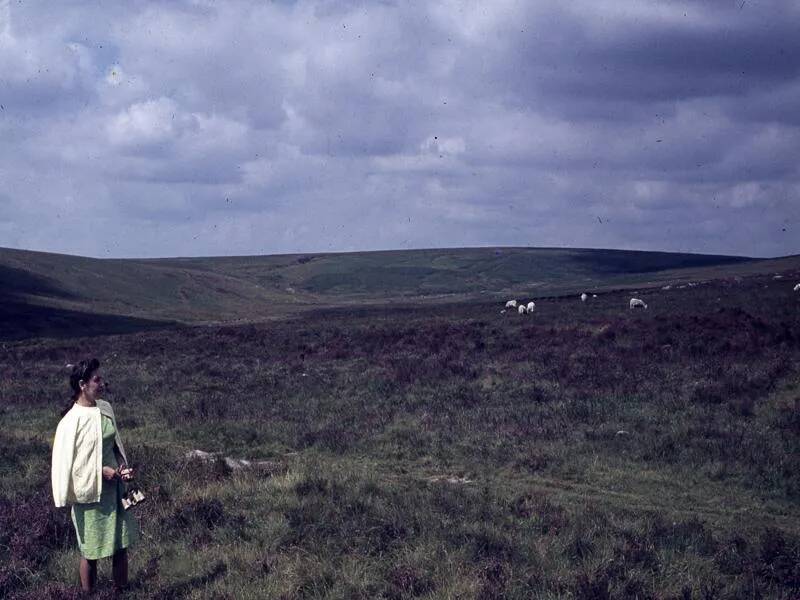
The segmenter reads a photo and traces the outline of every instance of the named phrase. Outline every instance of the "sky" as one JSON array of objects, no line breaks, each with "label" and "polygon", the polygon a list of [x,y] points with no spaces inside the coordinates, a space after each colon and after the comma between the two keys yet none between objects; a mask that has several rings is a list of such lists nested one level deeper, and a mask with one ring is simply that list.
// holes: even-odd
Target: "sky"
[{"label": "sky", "polygon": [[211,256],[488,246],[614,248],[773,257],[800,253],[800,5],[797,1],[718,0],[657,2],[612,0],[519,1],[284,1],[40,2],[0,0],[0,246],[99,257]]}]

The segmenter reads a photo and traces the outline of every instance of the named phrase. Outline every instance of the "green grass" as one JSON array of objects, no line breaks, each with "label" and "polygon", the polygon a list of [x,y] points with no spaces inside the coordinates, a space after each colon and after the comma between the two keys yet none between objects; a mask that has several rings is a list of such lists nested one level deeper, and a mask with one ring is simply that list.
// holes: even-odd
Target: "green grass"
[{"label": "green grass", "polygon": [[[470,303],[389,309],[355,306],[316,311],[299,318],[239,326],[197,327],[69,339],[46,338],[4,343],[0,348],[0,409],[4,425],[0,433],[0,593],[10,597],[63,596],[75,587],[78,553],[67,513],[53,509],[49,486],[49,446],[67,390],[64,363],[89,355],[99,356],[130,457],[137,466],[149,501],[135,509],[145,535],[131,554],[131,598],[796,598],[800,589],[800,371],[800,317],[790,283],[775,283],[770,273],[733,282],[725,279],[673,292],[643,291],[649,311],[628,311],[626,294],[611,291],[584,305],[572,296],[539,301],[534,316],[500,315],[498,303]],[[236,473],[220,462],[187,461],[185,452],[198,449],[269,462],[261,468]],[[108,565],[100,576],[108,592]]]},{"label": "green grass", "polygon": [[[177,321],[186,323],[255,320],[279,317],[324,305],[338,305],[359,302],[385,303],[498,298],[507,295],[540,296],[635,285],[649,286],[685,277],[702,278],[712,273],[719,276],[773,268],[768,261],[727,256],[609,250],[534,248],[477,248],[263,256],[153,259],[98,259],[0,248],[0,277],[4,285],[0,293],[4,306],[0,311],[3,339],[72,332],[68,326],[71,321],[86,322],[88,315],[135,318],[140,322],[104,323],[106,331],[124,332],[148,325],[155,327]],[[783,270],[797,265],[797,257],[776,260],[774,268]]]}]

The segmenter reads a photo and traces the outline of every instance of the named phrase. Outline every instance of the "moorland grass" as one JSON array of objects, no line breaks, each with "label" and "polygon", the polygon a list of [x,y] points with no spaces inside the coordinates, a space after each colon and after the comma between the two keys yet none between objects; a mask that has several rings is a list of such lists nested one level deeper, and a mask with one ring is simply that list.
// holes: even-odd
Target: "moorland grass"
[{"label": "moorland grass", "polygon": [[[150,500],[136,509],[144,534],[132,557],[132,598],[792,598],[800,595],[800,412],[800,319],[796,297],[762,277],[717,281],[682,290],[646,292],[649,311],[627,311],[627,296],[611,292],[583,305],[571,297],[538,302],[535,316],[501,315],[492,303],[397,310],[361,307],[310,314],[299,319],[237,327],[202,327],[65,340],[41,339],[4,344],[0,353],[3,428],[0,432],[0,595],[12,597],[68,597],[76,582],[77,548],[67,512],[52,508],[49,486],[49,447],[67,391],[64,363],[89,355],[100,357],[121,428]],[[219,460],[205,462],[184,458],[191,448],[268,461],[265,466],[238,472]]]}]

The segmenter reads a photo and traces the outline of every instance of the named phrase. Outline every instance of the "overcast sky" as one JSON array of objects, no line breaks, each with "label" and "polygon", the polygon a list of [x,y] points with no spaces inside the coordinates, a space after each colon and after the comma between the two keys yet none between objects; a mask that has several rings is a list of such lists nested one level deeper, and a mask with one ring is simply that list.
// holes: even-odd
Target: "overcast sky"
[{"label": "overcast sky", "polygon": [[0,246],[102,257],[189,256],[501,245],[616,248],[766,256],[800,253],[800,3],[727,0],[653,2],[610,0],[559,1],[331,2],[41,2],[0,0]]}]

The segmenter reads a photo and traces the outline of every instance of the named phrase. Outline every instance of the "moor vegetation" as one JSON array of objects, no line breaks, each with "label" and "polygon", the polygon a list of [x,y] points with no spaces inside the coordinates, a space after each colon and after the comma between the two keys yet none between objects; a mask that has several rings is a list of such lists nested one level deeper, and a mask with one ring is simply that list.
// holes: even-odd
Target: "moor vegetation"
[{"label": "moor vegetation", "polygon": [[552,248],[466,248],[285,255],[143,259],[100,259],[4,248],[0,249],[0,340],[106,334],[174,327],[177,323],[203,324],[282,317],[312,308],[348,303],[421,302],[458,301],[477,296],[489,301],[520,290],[535,290],[539,295],[572,293],[576,286],[596,288],[650,283],[682,277],[708,278],[796,268],[800,263],[798,256],[769,260],[727,256],[620,250]]},{"label": "moor vegetation", "polygon": [[[144,537],[131,553],[131,598],[798,598],[800,586],[800,295],[792,292],[794,272],[782,280],[758,276],[710,281],[680,289],[639,291],[649,310],[627,310],[628,294],[609,292],[582,304],[575,296],[538,298],[535,315],[501,314],[498,303],[329,309],[270,323],[217,327],[193,327],[100,336],[6,342],[0,345],[0,478],[0,597],[70,597],[76,588],[78,554],[68,511],[53,509],[49,485],[50,443],[67,396],[65,364],[89,355],[100,357],[126,445],[149,501],[136,508]],[[250,469],[231,469],[222,456],[261,460]],[[185,458],[193,448],[222,454],[209,462]],[[108,565],[101,563],[101,594],[109,594]]]}]

